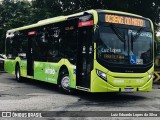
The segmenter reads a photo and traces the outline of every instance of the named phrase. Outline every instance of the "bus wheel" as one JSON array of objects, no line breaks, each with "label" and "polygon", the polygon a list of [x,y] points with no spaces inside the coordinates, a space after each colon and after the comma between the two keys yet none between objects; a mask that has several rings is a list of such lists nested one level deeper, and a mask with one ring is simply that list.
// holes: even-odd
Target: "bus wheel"
[{"label": "bus wheel", "polygon": [[69,75],[67,70],[62,70],[59,76],[60,77],[59,82],[59,86],[60,90],[61,90],[66,93],[71,93],[72,91],[70,87],[70,80]]},{"label": "bus wheel", "polygon": [[16,65],[15,73],[16,77],[16,79],[18,82],[22,82],[22,78],[20,73],[20,69],[19,65]]}]

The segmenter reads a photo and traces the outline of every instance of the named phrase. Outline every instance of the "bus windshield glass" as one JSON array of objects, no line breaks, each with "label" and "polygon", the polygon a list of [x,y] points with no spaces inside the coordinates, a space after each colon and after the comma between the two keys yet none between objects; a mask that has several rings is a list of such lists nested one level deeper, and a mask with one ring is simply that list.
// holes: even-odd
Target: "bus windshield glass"
[{"label": "bus windshield glass", "polygon": [[139,27],[139,29],[129,29],[119,28],[115,26],[111,26],[105,27],[105,26],[99,28],[99,40],[97,40],[97,58],[102,61],[111,63],[116,64],[136,65],[144,65],[149,63],[152,62],[153,56],[152,51],[152,33],[144,30]]}]

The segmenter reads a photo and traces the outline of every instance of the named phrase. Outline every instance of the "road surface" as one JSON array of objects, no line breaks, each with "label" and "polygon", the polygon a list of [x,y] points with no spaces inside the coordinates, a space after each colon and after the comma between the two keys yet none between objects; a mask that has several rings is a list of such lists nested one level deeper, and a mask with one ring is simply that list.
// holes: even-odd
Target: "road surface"
[{"label": "road surface", "polygon": [[[1,72],[0,75],[0,111],[92,111],[96,112],[92,114],[98,114],[97,110],[98,111],[153,111],[160,111],[160,84],[154,84],[153,87],[153,91],[151,92],[126,93],[119,93],[111,94],[105,93],[93,94],[79,91],[72,95],[68,95],[61,93],[55,85],[50,84],[42,82],[26,79],[23,83],[19,83],[15,80],[15,76],[10,74]],[[134,119],[134,117],[127,117],[123,118],[115,117],[111,116],[109,118],[103,116],[103,119],[116,120],[126,119],[126,120],[130,119]],[[135,118],[141,120],[142,118],[140,117]],[[145,119],[151,119],[150,117],[146,117]],[[89,119],[90,117],[89,116],[85,119]],[[153,118],[159,120],[157,119],[159,118],[155,117]],[[73,120],[73,118],[69,118],[67,119],[72,119]]]}]

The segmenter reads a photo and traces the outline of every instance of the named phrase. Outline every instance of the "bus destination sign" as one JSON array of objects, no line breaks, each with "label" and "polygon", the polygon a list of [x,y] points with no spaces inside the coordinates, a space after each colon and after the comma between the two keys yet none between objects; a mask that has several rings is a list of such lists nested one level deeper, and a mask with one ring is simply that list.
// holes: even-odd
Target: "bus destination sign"
[{"label": "bus destination sign", "polygon": [[138,18],[130,17],[126,16],[114,15],[110,14],[106,14],[105,17],[105,21],[109,23],[121,24],[134,26],[145,27],[146,27],[146,25],[145,20]]}]

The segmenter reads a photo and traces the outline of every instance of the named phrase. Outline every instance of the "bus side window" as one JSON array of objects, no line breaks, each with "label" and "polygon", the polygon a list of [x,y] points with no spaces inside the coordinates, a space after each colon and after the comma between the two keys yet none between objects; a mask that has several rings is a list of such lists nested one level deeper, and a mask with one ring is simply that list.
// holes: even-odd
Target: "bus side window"
[{"label": "bus side window", "polygon": [[10,59],[13,57],[12,53],[13,55],[12,51],[13,53],[13,46],[12,48],[13,40],[12,38],[6,38],[6,54],[8,59]]},{"label": "bus side window", "polygon": [[37,28],[37,34],[36,38],[34,42],[34,47],[35,53],[34,51],[35,56],[34,54],[35,57],[35,60],[44,62],[47,61],[47,55],[48,45],[47,47],[48,43],[48,40],[46,36],[46,26],[42,26],[44,27]]},{"label": "bus side window", "polygon": [[18,35],[17,37],[18,51],[18,56],[22,59],[26,59],[26,55],[28,46],[28,41],[27,36],[24,35],[24,33],[20,33],[19,37]]},{"label": "bus side window", "polygon": [[49,38],[48,47],[48,61],[57,62],[62,58],[62,56],[60,48],[62,40],[62,32],[61,23],[57,23],[57,24],[50,25],[48,31],[48,40]]},{"label": "bus side window", "polygon": [[70,24],[66,26],[65,29],[65,54],[67,59],[69,59],[72,64],[76,64],[76,61],[77,57],[76,59],[77,53],[77,32],[75,26],[72,25],[72,23],[68,23]]},{"label": "bus side window", "polygon": [[18,53],[18,50],[19,46],[18,46],[16,37],[14,36],[15,37],[8,38],[7,41],[7,57],[10,59],[15,59]]}]

